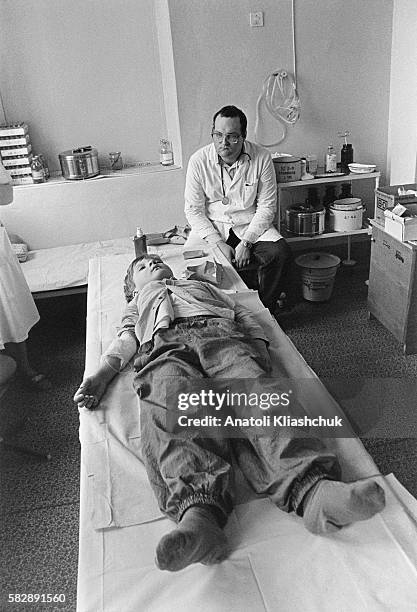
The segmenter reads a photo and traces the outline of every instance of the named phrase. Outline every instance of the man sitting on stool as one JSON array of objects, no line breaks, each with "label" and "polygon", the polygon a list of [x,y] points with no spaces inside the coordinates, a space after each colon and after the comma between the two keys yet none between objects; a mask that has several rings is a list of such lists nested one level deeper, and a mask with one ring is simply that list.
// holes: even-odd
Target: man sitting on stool
[{"label": "man sitting on stool", "polygon": [[[244,112],[234,106],[225,106],[214,114],[212,128],[212,143],[200,149],[191,156],[187,169],[185,193],[185,213],[192,230],[189,241],[199,237],[211,245],[216,245],[233,264],[248,286],[258,290],[261,301],[275,315],[280,294],[287,291],[286,282],[291,255],[289,246],[272,224],[275,216],[277,199],[276,178],[271,155],[265,148],[246,140],[247,120]],[[256,270],[255,282],[250,272]]]}]

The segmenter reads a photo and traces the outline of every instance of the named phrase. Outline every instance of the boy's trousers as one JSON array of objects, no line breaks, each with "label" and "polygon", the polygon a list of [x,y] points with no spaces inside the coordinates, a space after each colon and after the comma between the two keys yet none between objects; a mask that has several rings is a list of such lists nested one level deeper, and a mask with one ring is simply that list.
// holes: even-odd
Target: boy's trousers
[{"label": "boy's trousers", "polygon": [[[193,317],[174,321],[169,328],[156,332],[152,343],[142,347],[135,364],[137,372],[134,385],[140,399],[143,457],[150,482],[162,511],[177,522],[190,506],[207,504],[216,507],[220,524],[225,524],[233,506],[235,495],[233,488],[232,456],[255,492],[269,495],[280,509],[302,513],[302,500],[310,488],[319,480],[324,478],[335,479],[340,478],[340,467],[334,454],[330,453],[319,439],[302,435],[293,428],[273,428],[269,435],[255,435],[251,432],[243,432],[240,438],[209,435],[205,429],[203,438],[199,430],[190,431],[187,436],[178,436],[168,431],[167,396],[181,389],[181,378],[185,384],[191,379],[243,379],[257,379],[268,376],[258,362],[258,356],[251,340],[234,321],[212,317]],[[198,406],[184,413],[191,417],[198,412]]]}]

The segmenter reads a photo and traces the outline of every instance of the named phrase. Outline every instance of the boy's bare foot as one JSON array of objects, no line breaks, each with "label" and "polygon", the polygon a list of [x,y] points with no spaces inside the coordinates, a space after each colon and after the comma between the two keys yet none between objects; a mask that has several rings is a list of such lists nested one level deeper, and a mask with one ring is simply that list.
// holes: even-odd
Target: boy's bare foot
[{"label": "boy's bare foot", "polygon": [[204,507],[192,506],[185,512],[177,528],[163,537],[158,544],[156,552],[156,564],[161,570],[178,571],[194,563],[212,564],[219,563],[227,557],[228,551],[227,541],[224,532],[219,526],[213,513]]},{"label": "boy's bare foot", "polygon": [[315,534],[332,533],[354,522],[368,519],[385,507],[385,494],[383,488],[373,481],[346,483],[328,480],[320,480],[310,490],[305,497],[303,504],[303,520],[308,530]]}]

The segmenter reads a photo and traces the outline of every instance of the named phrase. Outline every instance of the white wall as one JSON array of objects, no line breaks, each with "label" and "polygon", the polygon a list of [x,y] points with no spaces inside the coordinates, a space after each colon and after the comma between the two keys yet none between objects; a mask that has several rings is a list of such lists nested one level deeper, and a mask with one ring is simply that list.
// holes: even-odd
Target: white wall
[{"label": "white wall", "polygon": [[[134,124],[135,144],[143,145],[137,130],[145,130],[149,139],[156,143],[161,135],[152,120],[147,121],[149,105],[161,107],[161,116],[168,112],[167,133],[176,139],[177,163],[181,158],[181,148],[184,168],[173,172],[138,175],[134,177],[56,186],[51,185],[27,187],[15,190],[15,202],[0,214],[13,233],[24,234],[22,224],[30,236],[23,236],[33,248],[50,240],[57,244],[130,235],[142,214],[146,220],[145,231],[165,230],[174,222],[183,223],[183,189],[186,163],[192,152],[209,141],[213,113],[225,104],[234,103],[246,111],[249,122],[248,137],[253,138],[256,101],[265,77],[280,68],[292,71],[291,0],[154,0],[70,0],[4,0],[0,7],[3,18],[0,28],[2,50],[7,60],[5,101],[7,109],[13,108],[13,119],[27,118],[32,126],[39,125],[33,133],[36,145],[42,148],[44,133],[67,146],[94,143],[91,125],[98,126],[104,149],[116,148],[109,134],[116,118],[124,130],[117,149],[125,152],[133,144],[130,129]],[[288,138],[278,149],[295,154],[317,153],[321,157],[330,141],[340,150],[338,130],[351,129],[356,161],[374,162],[386,171],[393,0],[295,0],[298,88],[302,106],[300,121],[288,130]],[[84,83],[73,78],[63,92],[56,87],[55,78],[61,72],[65,75],[65,62],[72,45],[80,45],[84,55],[100,65],[94,85],[95,96],[84,105]],[[164,66],[155,70],[162,76],[163,86],[160,91],[143,90],[139,68],[144,69],[150,38]],[[58,121],[58,110],[51,117],[43,110],[56,96],[58,103],[69,96],[82,118],[72,115],[70,132]],[[13,34],[19,26],[25,50],[41,48],[49,62],[47,77],[31,59],[27,67],[23,64]],[[88,25],[101,15],[100,6],[113,18],[104,31],[107,43],[98,42],[98,32]],[[88,11],[89,21],[77,39],[61,40],[67,23],[74,25]],[[141,26],[142,7],[155,9],[158,21],[152,33]],[[118,104],[108,104],[98,113],[93,101],[99,102],[104,82]],[[249,11],[264,10],[265,27],[249,28]],[[280,127],[269,117],[264,124],[266,135],[276,139]],[[117,50],[113,78],[105,72],[114,43]],[[124,87],[119,74],[127,70],[134,83]],[[121,39],[121,22],[132,36]],[[98,44],[104,57],[98,58],[94,51]],[[78,134],[70,144],[67,133]],[[30,105],[25,98],[25,91],[30,95]],[[168,40],[172,32],[172,50]],[[155,54],[150,63],[155,67]]]},{"label": "white wall", "polygon": [[102,158],[108,160],[107,154],[111,151],[121,151],[125,160],[158,160],[159,138],[166,135],[166,123],[153,0],[2,0],[0,7],[1,92],[8,122],[25,121],[29,123],[31,138],[35,151],[45,153],[52,170],[60,169],[58,154],[66,150],[88,145],[94,145]]},{"label": "white wall", "polygon": [[137,226],[142,226],[146,233],[167,230],[177,224],[183,224],[182,171],[174,168],[168,171],[154,171],[126,176],[54,183],[48,183],[44,185],[20,186],[14,188],[14,200],[12,205],[0,207],[0,218],[8,231],[20,235],[31,249],[37,249],[134,235]]},{"label": "white wall", "polygon": [[417,44],[416,40],[417,4],[416,0],[394,0],[391,73],[390,90],[389,134],[388,147],[389,185],[417,182],[416,170],[417,152],[417,114],[416,110],[417,90]]},{"label": "white wall", "polygon": [[[317,153],[322,158],[328,144],[332,142],[339,152],[341,145],[337,131],[351,129],[356,161],[375,162],[385,172],[387,139],[392,11],[392,0],[295,0],[295,13],[299,95],[301,99],[301,120],[288,130],[288,137],[277,149],[295,154]],[[169,0],[184,163],[195,149],[209,141],[213,113],[225,104],[234,104],[242,108],[248,116],[248,137],[252,139],[255,120],[255,105],[264,80],[269,74],[281,68],[292,72],[291,0],[227,0],[197,0]],[[265,24],[263,28],[249,28],[249,12],[263,9]],[[278,139],[280,128],[271,118],[264,124],[266,137]]]}]

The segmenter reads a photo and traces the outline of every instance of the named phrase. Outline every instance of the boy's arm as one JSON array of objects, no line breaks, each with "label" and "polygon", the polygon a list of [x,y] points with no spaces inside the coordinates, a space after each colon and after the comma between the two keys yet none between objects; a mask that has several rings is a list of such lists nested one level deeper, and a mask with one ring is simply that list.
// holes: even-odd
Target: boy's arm
[{"label": "boy's arm", "polygon": [[263,329],[256,320],[252,312],[247,308],[235,302],[224,292],[208,283],[205,283],[213,295],[220,299],[230,308],[235,312],[235,321],[242,326],[251,338],[251,343],[258,354],[260,364],[268,374],[272,369],[272,365],[268,349],[269,341]]},{"label": "boy's arm", "polygon": [[82,407],[89,409],[94,409],[99,403],[106,390],[107,386],[117,373],[120,366],[120,359],[113,357],[109,357],[107,360],[102,362],[96,372],[90,376],[84,378],[75,394],[73,399],[79,408]]},{"label": "boy's arm", "polygon": [[251,337],[251,342],[259,356],[259,363],[267,373],[270,373],[272,369],[272,364],[268,349],[269,341],[263,329],[257,322],[251,311],[242,305],[235,303],[235,320],[243,327]]},{"label": "boy's arm", "polygon": [[136,352],[138,348],[138,343],[135,332],[135,326],[138,319],[138,311],[136,299],[134,299],[127,304],[122,315],[121,324],[116,336],[103,354],[101,359],[101,363],[106,362],[110,357],[119,359],[118,367],[115,361],[111,364],[116,367],[116,371],[122,370]]},{"label": "boy's arm", "polygon": [[235,320],[244,327],[249,335],[254,338],[261,339],[268,345],[269,343],[268,339],[263,329],[256,320],[252,312],[247,307],[243,306],[236,302],[228,295],[225,292],[209,283],[204,281],[202,282],[211,293],[215,297],[221,301],[223,301],[225,305],[235,312]]},{"label": "boy's arm", "polygon": [[111,381],[123,368],[137,351],[137,341],[134,329],[138,314],[136,302],[132,300],[126,307],[122,317],[122,325],[118,332],[117,336],[103,354],[100,361],[100,365],[94,374],[83,379],[82,383],[74,396],[74,401],[80,407],[92,409],[97,406],[105,392],[108,385]]},{"label": "boy's arm", "polygon": [[252,312],[247,308],[237,303],[234,304],[235,314],[235,320],[242,326],[247,330],[248,334],[253,338],[263,340],[268,347],[269,341],[262,327],[256,320]]}]

